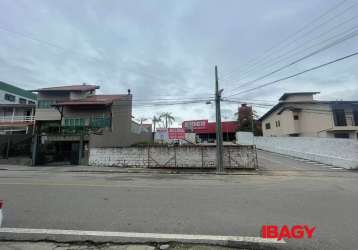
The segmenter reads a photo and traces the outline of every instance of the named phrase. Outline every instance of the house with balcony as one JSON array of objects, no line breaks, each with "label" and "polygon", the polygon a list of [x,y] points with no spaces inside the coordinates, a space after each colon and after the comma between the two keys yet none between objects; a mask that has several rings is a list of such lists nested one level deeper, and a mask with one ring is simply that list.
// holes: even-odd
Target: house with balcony
[{"label": "house with balcony", "polygon": [[314,96],[320,92],[297,92],[295,93],[286,93],[281,96],[278,103],[260,118],[262,124],[263,136],[269,136],[316,137],[343,138],[358,139],[358,101],[320,101],[314,99]]},{"label": "house with balcony", "polygon": [[0,81],[0,134],[31,134],[33,131],[34,119],[37,96],[29,91],[20,88],[10,84]]},{"label": "house with balcony", "polygon": [[87,164],[90,148],[103,147],[110,147],[129,146],[138,142],[143,141],[151,140],[151,132],[132,133],[132,96],[129,89],[127,94],[111,95],[99,95],[95,92],[100,87],[95,85],[82,84],[80,85],[71,85],[38,89],[33,91],[38,92],[38,104],[35,118],[36,122],[36,131],[38,138],[36,141],[38,154],[37,163],[62,162],[69,162],[72,164]]}]

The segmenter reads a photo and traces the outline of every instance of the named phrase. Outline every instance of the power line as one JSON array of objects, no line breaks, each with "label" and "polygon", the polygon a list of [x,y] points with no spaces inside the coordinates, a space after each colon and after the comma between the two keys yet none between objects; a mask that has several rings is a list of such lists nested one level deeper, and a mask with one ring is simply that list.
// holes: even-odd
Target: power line
[{"label": "power line", "polygon": [[275,104],[264,103],[258,102],[247,101],[239,100],[223,99],[221,100],[224,102],[239,104],[243,104],[256,105],[260,105],[270,107],[274,106]]},{"label": "power line", "polygon": [[[304,47],[307,43],[307,42],[303,43],[303,44],[280,55],[273,59],[267,58],[261,62],[261,66],[255,67],[253,67],[245,72],[242,73],[238,80],[247,78],[247,76],[259,69],[260,69],[261,72],[263,69],[269,68],[273,65],[277,64],[287,59],[289,59],[295,55],[306,51],[318,45],[321,45],[326,42],[333,39],[342,34],[345,34],[346,31],[336,34],[329,38],[321,41],[308,47]],[[354,19],[358,18],[358,16],[355,16],[333,27],[327,32],[320,33],[319,35],[314,38],[321,38],[321,37],[330,33],[335,29],[353,20]],[[358,26],[354,26],[348,30],[349,32],[350,31]],[[315,41],[312,38],[309,42]],[[299,50],[297,52],[297,49],[301,49]],[[274,61],[274,63],[271,62]],[[280,59],[283,58],[282,60]]]},{"label": "power line", "polygon": [[[354,26],[356,27],[353,27],[354,31],[348,34],[343,37],[336,40],[316,50],[287,64],[266,74],[255,79],[241,84],[233,89],[231,90],[233,91],[240,88],[245,86],[246,85],[251,84],[263,79],[267,78],[267,77],[279,72],[296,64],[319,53],[337,45],[345,41],[355,37],[358,35],[358,29],[356,29],[358,26]],[[328,39],[331,40],[332,38]]]},{"label": "power line", "polygon": [[[270,55],[271,55],[274,50],[279,48],[295,37],[302,32],[308,27],[312,27],[312,24],[316,23],[319,20],[331,13],[331,12],[336,10],[346,2],[348,0],[343,0],[336,4],[320,15],[311,21],[307,23],[295,32],[287,36],[284,40],[277,44],[271,47],[267,50],[259,57],[249,61],[246,65],[247,66],[251,64],[253,65],[251,66],[257,65],[257,61],[258,61],[262,58],[266,57],[266,58]],[[337,17],[337,16],[342,14],[349,10],[357,4],[355,4],[347,8],[342,12],[330,19],[324,23],[323,24],[325,24],[331,21]],[[231,75],[237,71],[239,70],[237,69],[236,69],[227,74],[226,75],[226,76],[222,78],[223,80],[228,78],[229,75]],[[312,29],[302,34],[306,35],[318,28],[322,25],[321,23],[319,26]]]},{"label": "power line", "polygon": [[[107,61],[107,64],[110,64],[102,53],[102,60],[96,57],[88,55],[82,53],[77,50],[70,48],[66,48],[54,43],[46,41],[46,40],[35,38],[32,34],[24,33],[12,30],[5,27],[0,26],[0,30],[7,32],[7,33],[22,37],[40,44],[43,44],[49,47],[51,47],[65,51],[69,51],[81,56],[87,59],[91,59],[100,63],[103,63],[103,61]],[[153,79],[158,80],[164,82],[171,82],[170,80],[158,77],[157,75],[153,75],[149,73],[145,72],[139,72],[139,75],[143,76],[143,75]],[[107,71],[103,71],[106,76],[107,80],[109,81],[109,76],[107,73]],[[120,67],[123,69],[128,70],[128,68],[124,67]]]},{"label": "power line", "polygon": [[[252,67],[246,71],[242,72],[238,80],[241,80],[246,78],[252,73],[258,70],[262,71],[264,69],[269,68],[273,65],[280,63],[280,62],[290,58],[297,54],[307,51],[312,48],[335,38],[335,37],[345,33],[346,32],[343,32],[336,34],[329,38],[321,41],[317,43],[305,48],[305,45],[309,42],[315,41],[316,38],[320,38],[323,36],[327,35],[333,31],[337,28],[346,24],[357,18],[358,18],[358,16],[355,16],[351,18],[334,26],[329,30],[322,33],[321,33],[314,38],[308,41],[305,41],[302,45],[298,45],[293,49],[287,51],[278,56],[273,59],[271,59],[268,57],[263,60],[259,63],[257,67]],[[349,29],[348,31],[352,30],[354,28],[358,26],[354,26],[354,27]],[[272,61],[277,61],[273,64],[272,65]],[[301,49],[299,50],[297,52],[297,49]],[[281,60],[279,59],[284,58]]]},{"label": "power line", "polygon": [[253,91],[254,90],[262,88],[288,79],[298,76],[311,71],[321,68],[340,61],[347,59],[354,56],[358,55],[358,52],[356,52],[345,56],[328,62],[311,68],[305,70],[295,74],[281,78],[277,80],[266,83],[253,88],[242,91],[239,92],[228,96],[227,97],[235,96],[241,94]]}]

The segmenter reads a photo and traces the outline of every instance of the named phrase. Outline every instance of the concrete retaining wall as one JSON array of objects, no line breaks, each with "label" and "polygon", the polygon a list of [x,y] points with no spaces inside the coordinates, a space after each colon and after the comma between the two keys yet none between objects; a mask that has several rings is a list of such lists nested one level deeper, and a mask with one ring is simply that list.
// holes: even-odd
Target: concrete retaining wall
[{"label": "concrete retaining wall", "polygon": [[[215,168],[216,164],[216,146],[194,146],[190,145],[173,147],[163,145],[161,146],[155,146],[107,148],[90,148],[89,165],[102,166],[134,167],[163,168]],[[224,164],[226,168],[236,168],[255,169],[257,165],[256,149],[252,146],[224,146]]]},{"label": "concrete retaining wall", "polygon": [[358,169],[358,141],[349,139],[322,138],[300,137],[296,138],[290,137],[255,137],[254,142],[257,148],[273,152],[284,154],[316,161],[319,162],[348,169]]}]

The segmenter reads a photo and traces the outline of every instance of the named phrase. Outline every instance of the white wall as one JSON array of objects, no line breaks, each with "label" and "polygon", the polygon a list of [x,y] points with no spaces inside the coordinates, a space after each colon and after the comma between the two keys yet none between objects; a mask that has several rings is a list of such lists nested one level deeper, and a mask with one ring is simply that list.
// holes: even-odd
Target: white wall
[{"label": "white wall", "polygon": [[[89,165],[100,166],[136,167],[154,167],[177,168],[215,168],[216,162],[216,147],[212,146],[182,146],[178,147],[156,146],[149,147],[131,147],[109,148],[90,148]],[[253,169],[257,167],[256,151],[252,146],[224,146],[224,166],[227,168],[238,168]]]},{"label": "white wall", "polygon": [[358,141],[349,139],[324,138],[304,137],[255,137],[254,141],[257,148],[273,152],[284,154],[316,161],[319,162],[348,169],[358,169]]},{"label": "white wall", "polygon": [[238,144],[243,145],[254,145],[254,136],[252,132],[237,132],[236,135],[236,139]]}]

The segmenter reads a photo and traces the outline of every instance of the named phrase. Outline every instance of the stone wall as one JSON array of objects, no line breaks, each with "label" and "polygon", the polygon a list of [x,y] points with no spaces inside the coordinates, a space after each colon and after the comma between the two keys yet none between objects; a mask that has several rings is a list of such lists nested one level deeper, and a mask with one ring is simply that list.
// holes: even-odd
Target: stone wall
[{"label": "stone wall", "polygon": [[[102,166],[135,167],[162,168],[215,168],[216,164],[216,146],[203,146],[189,145],[172,147],[174,146],[159,145],[161,146],[145,146],[108,148],[90,148],[89,165]],[[236,168],[255,169],[257,166],[257,160],[255,147],[251,146],[224,146],[224,164],[226,168]]]}]

